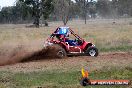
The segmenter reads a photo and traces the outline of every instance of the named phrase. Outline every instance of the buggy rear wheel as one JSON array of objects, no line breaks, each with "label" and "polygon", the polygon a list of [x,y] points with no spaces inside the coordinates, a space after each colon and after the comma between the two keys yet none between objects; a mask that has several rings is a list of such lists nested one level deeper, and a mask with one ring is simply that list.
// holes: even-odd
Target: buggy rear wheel
[{"label": "buggy rear wheel", "polygon": [[57,50],[56,55],[57,58],[62,58],[66,57],[66,53],[65,49],[64,49],[60,47],[61,48]]}]

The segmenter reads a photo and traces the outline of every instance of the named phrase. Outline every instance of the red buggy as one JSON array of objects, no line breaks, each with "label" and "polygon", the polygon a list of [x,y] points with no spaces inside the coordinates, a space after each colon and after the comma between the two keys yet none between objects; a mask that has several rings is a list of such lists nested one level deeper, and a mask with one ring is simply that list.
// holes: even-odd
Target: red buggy
[{"label": "red buggy", "polygon": [[52,46],[56,45],[59,46],[59,47],[56,52],[57,57],[62,58],[66,56],[73,55],[84,55],[93,56],[97,57],[98,55],[98,50],[93,43],[89,42],[87,42],[78,35],[68,27],[58,27],[50,36],[47,40],[46,43],[48,46]]}]

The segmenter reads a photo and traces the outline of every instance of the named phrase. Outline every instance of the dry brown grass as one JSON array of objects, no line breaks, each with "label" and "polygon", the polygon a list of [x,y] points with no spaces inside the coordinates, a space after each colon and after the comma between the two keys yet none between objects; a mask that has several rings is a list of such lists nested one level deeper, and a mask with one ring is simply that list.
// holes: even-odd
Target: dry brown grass
[{"label": "dry brown grass", "polygon": [[[85,26],[84,21],[80,20],[77,20],[69,21],[68,26],[72,28],[73,30],[87,41],[93,42],[99,49],[106,48],[116,47],[121,46],[131,46],[132,44],[132,25],[129,25],[131,19],[127,19],[115,20],[107,19],[101,20],[97,19],[99,20],[88,20],[86,25]],[[24,27],[27,25],[21,24],[16,25],[14,24],[8,24],[0,25],[0,60],[2,60],[4,58],[11,58],[12,53],[16,53],[13,51],[18,50],[17,54],[21,56],[21,52],[22,52],[24,52],[24,56],[25,55],[28,55],[35,51],[38,51],[42,49],[43,47],[44,42],[51,33],[59,26],[63,25],[62,22],[50,22],[49,25],[50,23],[49,27],[40,27],[39,29],[37,28],[28,28]],[[18,48],[22,45],[22,49]],[[124,48],[128,48],[130,47],[126,47]],[[22,51],[20,52],[19,52],[19,50]],[[5,59],[4,59],[5,61],[7,60]],[[114,25],[113,23],[114,21]],[[24,48],[24,51],[23,50]]]},{"label": "dry brown grass", "polygon": [[[83,21],[79,20],[70,21],[68,24],[68,26],[69,26],[82,37],[86,39],[88,41],[94,42],[96,44],[100,47],[107,47],[123,45],[131,45],[132,43],[132,25],[129,25],[129,19],[127,20],[123,19],[121,20],[90,20],[86,23],[88,24],[86,26]],[[25,25],[15,25],[11,24],[5,25],[0,25],[0,46],[8,44],[23,44],[31,42],[38,40],[42,41],[42,40],[44,41],[57,27],[62,25],[62,23],[60,22],[51,22],[49,27],[42,27],[38,29],[34,28],[25,28]],[[113,21],[117,23],[113,24]]]}]

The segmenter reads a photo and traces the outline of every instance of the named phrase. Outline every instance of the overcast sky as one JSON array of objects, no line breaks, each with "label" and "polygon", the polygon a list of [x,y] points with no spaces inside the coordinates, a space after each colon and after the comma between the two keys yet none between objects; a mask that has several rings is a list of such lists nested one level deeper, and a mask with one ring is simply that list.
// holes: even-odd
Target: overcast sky
[{"label": "overcast sky", "polygon": [[[1,7],[8,6],[13,6],[14,5],[16,0],[0,0],[0,5]],[[71,0],[73,1],[75,0]]]},{"label": "overcast sky", "polygon": [[[1,7],[8,6],[13,6],[14,5],[16,0],[0,0],[0,5]],[[71,0],[73,1],[75,0]]]},{"label": "overcast sky", "polygon": [[16,0],[0,0],[0,5],[1,7],[8,6],[13,6],[14,5]]}]

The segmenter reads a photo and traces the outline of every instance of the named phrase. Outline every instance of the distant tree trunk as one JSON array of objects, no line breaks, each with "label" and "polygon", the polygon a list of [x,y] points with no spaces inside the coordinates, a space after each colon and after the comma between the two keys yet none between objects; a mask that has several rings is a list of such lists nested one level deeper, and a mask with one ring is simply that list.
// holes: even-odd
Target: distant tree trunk
[{"label": "distant tree trunk", "polygon": [[44,24],[47,28],[48,27],[48,23],[46,19],[44,22]]},{"label": "distant tree trunk", "polygon": [[87,24],[87,13],[85,11],[85,19],[84,17],[85,20],[85,24]]},{"label": "distant tree trunk", "polygon": [[39,18],[40,20],[39,16],[35,16],[34,19],[33,25],[34,24],[36,28],[39,28]]},{"label": "distant tree trunk", "polygon": [[62,20],[64,25],[66,25],[68,23],[69,19],[70,12],[71,4],[71,0],[55,0],[54,3],[54,11],[56,16],[61,18],[58,20]]},{"label": "distant tree trunk", "polygon": [[33,4],[33,11],[34,21],[33,25],[34,24],[36,28],[39,28],[39,25],[40,21],[39,23],[40,17],[40,11],[39,6],[40,8],[39,4],[39,0],[38,2],[37,0],[35,4]]},{"label": "distant tree trunk", "polygon": [[62,20],[64,25],[66,25],[69,19],[69,15],[64,15],[63,17],[62,15]]},{"label": "distant tree trunk", "polygon": [[87,22],[87,14],[86,5],[86,1],[84,0],[84,13],[85,25]]},{"label": "distant tree trunk", "polygon": [[39,17],[37,15],[35,18],[35,24],[36,28],[39,28]]}]

